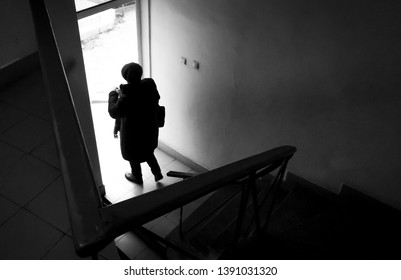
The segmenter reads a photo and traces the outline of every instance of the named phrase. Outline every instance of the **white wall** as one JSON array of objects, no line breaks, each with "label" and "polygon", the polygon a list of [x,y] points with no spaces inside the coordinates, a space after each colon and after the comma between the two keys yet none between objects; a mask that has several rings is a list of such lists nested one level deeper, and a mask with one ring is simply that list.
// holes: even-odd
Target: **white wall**
[{"label": "white wall", "polygon": [[2,0],[1,3],[0,32],[1,36],[0,45],[0,69],[5,66],[28,55],[33,53],[37,50],[36,45],[36,40],[33,32],[32,19],[30,11],[29,2],[26,0]]},{"label": "white wall", "polygon": [[[167,108],[166,126],[161,131],[160,140],[196,162],[210,169],[277,146],[287,144],[296,146],[298,150],[289,167],[290,171],[337,193],[342,181],[391,205],[401,208],[401,176],[399,176],[401,152],[400,108],[401,70],[399,66],[401,61],[401,8],[398,1],[326,1],[218,0],[189,1],[183,0],[151,0],[151,31],[152,71],[162,97],[161,101]],[[179,63],[181,56],[200,61],[200,70],[196,71]]]}]

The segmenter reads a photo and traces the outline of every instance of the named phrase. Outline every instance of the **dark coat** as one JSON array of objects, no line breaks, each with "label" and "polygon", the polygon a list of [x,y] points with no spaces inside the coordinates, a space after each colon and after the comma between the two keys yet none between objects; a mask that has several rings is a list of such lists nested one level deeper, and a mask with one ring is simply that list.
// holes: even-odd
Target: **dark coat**
[{"label": "dark coat", "polygon": [[155,82],[151,79],[143,79],[140,83],[121,85],[120,88],[122,92],[120,98],[117,92],[113,91],[109,93],[109,98],[108,111],[111,117],[117,120],[115,125],[120,125],[120,142],[122,155],[124,159],[129,161],[144,162],[154,151],[158,144],[158,138],[159,130],[157,120],[156,110],[160,97]]}]

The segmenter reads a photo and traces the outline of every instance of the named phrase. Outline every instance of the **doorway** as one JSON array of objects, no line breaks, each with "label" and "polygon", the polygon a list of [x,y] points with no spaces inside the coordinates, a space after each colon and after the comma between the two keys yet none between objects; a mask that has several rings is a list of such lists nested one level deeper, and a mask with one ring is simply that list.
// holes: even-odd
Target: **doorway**
[{"label": "doorway", "polygon": [[[75,0],[76,8],[78,15],[78,22],[88,87],[91,103],[102,102],[106,102],[110,91],[124,82],[121,76],[121,69],[123,65],[129,62],[138,62],[138,42],[137,35],[136,6],[134,1],[123,1],[126,2],[120,5],[121,1],[90,0]],[[87,16],[80,18],[79,13],[86,12]],[[99,6],[105,6],[98,12]],[[119,2],[109,7],[113,2]],[[88,12],[92,10],[93,14]]]},{"label": "doorway", "polygon": [[115,139],[113,135],[114,121],[108,114],[108,93],[125,82],[121,75],[121,69],[126,63],[139,61],[138,53],[137,8],[135,1],[119,0],[74,0],[77,14],[84,63],[96,139],[103,182],[106,188],[106,195],[111,201],[113,192],[108,186],[116,185],[116,176],[124,176],[124,172],[128,171],[129,165],[122,157],[120,152],[119,139]]}]

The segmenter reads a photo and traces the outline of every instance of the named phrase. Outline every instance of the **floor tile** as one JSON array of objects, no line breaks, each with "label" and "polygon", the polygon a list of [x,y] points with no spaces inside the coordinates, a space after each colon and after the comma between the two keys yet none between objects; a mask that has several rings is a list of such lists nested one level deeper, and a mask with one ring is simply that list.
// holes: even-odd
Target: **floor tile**
[{"label": "floor tile", "polygon": [[132,186],[130,190],[123,195],[118,197],[115,201],[114,199],[114,203],[116,203],[127,200],[134,197],[138,196],[144,193],[144,190],[142,186],[136,185],[138,186]]},{"label": "floor tile", "polygon": [[125,234],[123,234],[114,239],[115,242],[117,242],[123,237],[124,237]]},{"label": "floor tile", "polygon": [[[48,260],[84,260],[84,259],[79,257],[75,252],[72,238],[68,235],[64,235],[48,253],[41,259]],[[87,258],[85,259],[90,259],[91,258]]]},{"label": "floor tile", "polygon": [[51,120],[50,112],[47,97],[47,93],[45,88],[40,70],[34,72],[20,80],[18,83],[13,84],[9,87],[4,90],[0,96],[0,100],[4,100],[25,111],[47,120]]},{"label": "floor tile", "polygon": [[154,176],[151,171],[150,167],[148,166],[146,162],[142,163],[141,164],[141,168],[143,180],[145,180],[149,179],[154,180]]},{"label": "floor tile", "polygon": [[15,163],[25,155],[25,153],[15,148],[10,145],[0,141],[0,175],[4,169],[5,170]]},{"label": "floor tile", "polygon": [[118,201],[121,201],[121,197],[125,196],[126,194],[130,193],[133,195],[137,195],[141,193],[142,193],[141,187],[140,186],[136,186],[132,183],[126,180],[123,174],[121,176],[117,176],[109,177],[109,179],[102,182],[104,183],[106,190],[106,197],[110,202],[114,203]]},{"label": "floor tile", "polygon": [[[82,258],[77,255],[74,249],[73,239],[68,235],[64,235],[62,239],[41,259],[48,260],[91,260],[91,257]],[[102,250],[98,254],[99,259],[112,260],[119,260],[120,258],[117,251],[116,245],[113,242],[108,245]]]},{"label": "floor tile", "polygon": [[154,182],[154,180],[152,179],[148,179],[147,181],[146,179],[142,185],[135,184],[131,182],[128,182],[129,186],[129,191],[127,192],[122,196],[115,200],[117,202],[129,199],[130,198],[144,194],[161,188],[165,186],[162,183],[158,182]]},{"label": "floor tile", "polygon": [[127,234],[125,234],[122,238],[117,241],[117,245],[129,259],[134,259],[147,247],[145,243],[138,237],[129,231]]},{"label": "floor tile", "polygon": [[24,78],[23,78],[17,82],[11,84],[7,87],[2,89],[1,92],[0,96],[0,100],[14,105],[20,103],[18,100],[23,100],[25,95],[26,95],[26,89],[31,86],[26,83]]},{"label": "floor tile", "polygon": [[70,225],[68,212],[64,188],[63,182],[61,177],[60,177],[55,181],[41,193],[28,204],[26,205],[26,209],[53,225],[62,231],[66,233],[70,229]]},{"label": "floor tile", "polygon": [[36,149],[32,151],[31,155],[44,161],[50,165],[58,169],[60,169],[60,165],[57,147],[55,138],[54,137],[50,137],[50,138],[37,147]]},{"label": "floor tile", "polygon": [[161,168],[162,168],[166,166],[175,160],[174,158],[160,150],[161,149],[156,149],[155,151],[155,155]]},{"label": "floor tile", "polygon": [[106,246],[103,250],[100,251],[98,255],[102,257],[107,260],[119,260],[120,258],[118,254],[117,248],[115,242],[111,242],[110,244]]},{"label": "floor tile", "polygon": [[10,201],[2,196],[0,196],[0,227],[5,222],[20,209],[20,207],[14,203]]},{"label": "floor tile", "polygon": [[47,253],[63,235],[62,233],[30,213],[23,209],[22,209],[0,228],[0,259],[24,259],[28,260],[39,259]]},{"label": "floor tile", "polygon": [[3,101],[0,101],[0,113],[1,111],[0,118],[0,133],[4,132],[4,131],[20,121],[26,117],[29,114]]},{"label": "floor tile", "polygon": [[163,260],[162,258],[151,249],[150,248],[146,248],[134,259],[139,260]]},{"label": "floor tile", "polygon": [[153,179],[149,179],[145,181],[144,180],[143,189],[143,193],[147,193],[164,187],[164,185],[162,183],[158,182],[154,182],[154,180]]},{"label": "floor tile", "polygon": [[[110,156],[106,157],[105,157],[103,153],[103,157],[99,158],[101,167],[102,174],[102,178],[104,178],[104,181],[111,180],[109,181],[115,180],[115,178],[123,179],[126,180],[124,176],[125,173],[130,171],[130,169],[129,162],[124,160],[120,155],[111,157]],[[102,153],[101,151],[102,147],[99,147],[99,152]]]},{"label": "floor tile", "polygon": [[0,135],[0,139],[26,152],[30,152],[31,151],[46,140],[51,136],[53,132],[52,127],[50,122],[44,120],[31,115],[25,119],[6,131]]},{"label": "floor tile", "polygon": [[156,234],[164,238],[165,237],[174,229],[175,229],[177,225],[165,217],[163,217],[158,223],[153,226],[150,230]]},{"label": "floor tile", "polygon": [[182,163],[177,160],[175,160],[173,161],[164,167],[164,170],[166,170],[166,172],[171,171],[188,172],[192,169],[191,168]]},{"label": "floor tile", "polygon": [[11,200],[17,203],[18,205],[23,206],[35,197],[54,181],[60,174],[58,170],[29,155],[27,155],[6,170],[8,172],[3,172],[0,178],[0,193]]},{"label": "floor tile", "polygon": [[170,177],[166,175],[169,170],[166,170],[162,169],[162,173],[164,177],[163,179],[159,181],[159,185],[160,184],[164,186],[167,186],[175,183],[181,181],[181,179],[180,178]]}]

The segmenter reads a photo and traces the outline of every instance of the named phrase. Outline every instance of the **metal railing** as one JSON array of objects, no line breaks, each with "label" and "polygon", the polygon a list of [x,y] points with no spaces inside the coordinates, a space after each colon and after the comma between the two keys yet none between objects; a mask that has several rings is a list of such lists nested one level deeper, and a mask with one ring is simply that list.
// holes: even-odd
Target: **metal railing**
[{"label": "metal railing", "polygon": [[102,198],[95,183],[90,162],[70,89],[46,7],[43,0],[30,0],[37,40],[41,65],[52,115],[53,123],[60,159],[75,248],[77,254],[82,257],[91,256],[95,259],[98,252],[119,236],[179,207],[210,193],[233,181],[253,176],[259,171],[271,167],[285,166],[296,150],[293,146],[282,146],[190,178],[161,189],[157,190],[114,204],[106,206],[102,203]]}]

